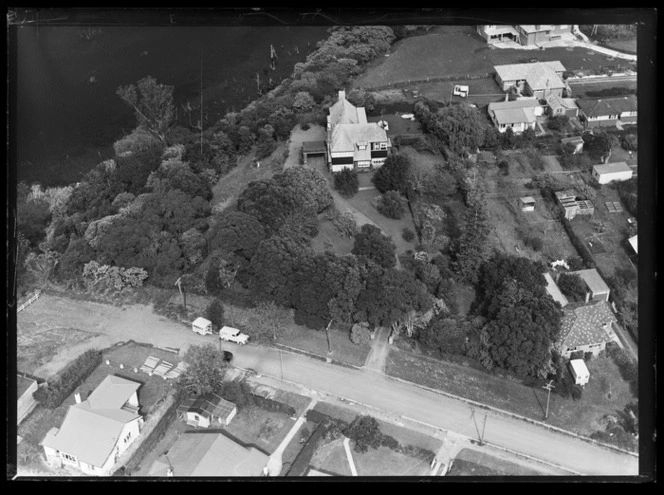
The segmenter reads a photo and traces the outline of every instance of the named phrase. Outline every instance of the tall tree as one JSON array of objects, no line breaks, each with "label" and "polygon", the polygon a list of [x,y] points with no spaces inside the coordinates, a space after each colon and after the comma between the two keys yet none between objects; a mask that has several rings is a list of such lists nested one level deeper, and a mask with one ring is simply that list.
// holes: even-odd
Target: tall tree
[{"label": "tall tree", "polygon": [[184,356],[184,362],[188,365],[180,379],[179,384],[182,389],[188,393],[197,395],[218,392],[223,384],[223,380],[228,364],[224,361],[223,356],[215,345],[211,344],[198,346],[194,345],[189,347]]},{"label": "tall tree", "polygon": [[406,196],[408,195],[411,183],[411,163],[409,159],[406,155],[393,155],[387,157],[384,164],[375,172],[371,180],[376,187],[381,193],[385,193],[389,191],[396,191]]},{"label": "tall tree", "polygon": [[237,254],[248,261],[253,257],[259,244],[266,238],[265,230],[260,222],[254,216],[238,211],[225,212],[218,216],[206,233],[210,250],[220,249]]},{"label": "tall tree", "polygon": [[291,189],[282,187],[273,179],[265,179],[250,182],[240,195],[237,201],[237,210],[253,216],[262,224],[264,229],[270,234],[274,233],[285,223],[286,219],[297,207],[299,203],[298,199]]},{"label": "tall tree", "polygon": [[291,191],[292,195],[297,199],[298,208],[311,209],[318,214],[333,204],[332,196],[329,190],[327,179],[320,174],[317,170],[305,167],[292,167],[273,177],[276,183],[282,187]]},{"label": "tall tree", "polygon": [[379,228],[370,224],[365,224],[355,236],[354,246],[351,253],[360,256],[364,256],[373,261],[383,268],[389,268],[396,265],[396,260],[395,256],[396,248],[391,239],[383,234]]},{"label": "tall tree", "polygon": [[150,132],[162,142],[166,143],[166,133],[174,121],[175,109],[173,102],[173,95],[174,87],[157,83],[153,77],[147,76],[136,83],[119,87],[117,93],[120,98],[134,110],[138,125]]}]

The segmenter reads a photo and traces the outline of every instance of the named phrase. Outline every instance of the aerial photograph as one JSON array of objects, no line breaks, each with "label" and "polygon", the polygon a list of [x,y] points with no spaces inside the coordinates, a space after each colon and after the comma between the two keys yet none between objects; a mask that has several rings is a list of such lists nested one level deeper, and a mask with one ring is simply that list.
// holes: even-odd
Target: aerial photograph
[{"label": "aerial photograph", "polygon": [[[653,252],[645,235],[653,217],[637,197],[653,172],[638,177],[639,151],[647,169],[654,159],[648,104],[649,84],[641,85],[644,29],[655,33],[648,9],[606,21],[580,9],[572,24],[510,24],[504,12],[452,18],[430,11],[270,10],[15,9],[7,10],[7,195],[7,480],[146,481],[275,481],[314,476],[306,481],[542,481],[593,480],[653,482],[654,468],[645,454],[655,443],[648,425],[654,414],[648,369],[654,338],[642,317],[649,287],[644,271]],[[555,12],[517,20],[565,22]],[[642,260],[639,268],[639,221],[642,225]]]}]

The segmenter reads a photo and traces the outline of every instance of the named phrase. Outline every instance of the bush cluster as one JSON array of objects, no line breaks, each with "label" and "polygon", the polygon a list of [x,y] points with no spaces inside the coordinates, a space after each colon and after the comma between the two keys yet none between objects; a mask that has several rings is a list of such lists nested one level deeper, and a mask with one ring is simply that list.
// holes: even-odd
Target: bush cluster
[{"label": "bush cluster", "polygon": [[353,170],[348,169],[344,169],[334,175],[334,184],[335,190],[339,192],[342,196],[351,197],[357,193],[359,189],[359,182],[357,173]]},{"label": "bush cluster", "polygon": [[581,238],[575,233],[569,220],[565,218],[561,218],[562,224],[572,244],[575,248],[588,269],[595,268],[595,263],[591,252]]},{"label": "bush cluster", "polygon": [[63,370],[58,378],[46,387],[39,388],[34,395],[35,399],[48,409],[54,409],[60,406],[64,401],[76,388],[80,386],[102,361],[102,355],[100,351],[94,350],[88,350],[77,358]]}]

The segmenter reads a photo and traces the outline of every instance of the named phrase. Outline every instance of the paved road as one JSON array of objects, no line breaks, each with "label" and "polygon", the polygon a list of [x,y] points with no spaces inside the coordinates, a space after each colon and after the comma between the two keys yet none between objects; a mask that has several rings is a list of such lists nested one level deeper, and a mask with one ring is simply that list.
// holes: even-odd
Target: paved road
[{"label": "paved road", "polygon": [[[373,370],[358,370],[267,347],[252,345],[245,346],[224,342],[224,348],[235,353],[234,365],[304,386],[336,397],[340,397],[425,424],[477,439],[484,422],[484,410],[476,410],[473,419],[471,408],[466,402],[387,377]],[[87,347],[132,340],[185,350],[188,345],[208,342],[216,344],[217,340],[211,336],[199,336],[182,326],[155,315],[146,306],[133,306],[125,309],[101,304],[70,300],[46,294],[33,306],[33,310],[27,310],[18,315],[19,330],[23,326],[53,325],[97,332],[99,336],[75,348],[76,352],[82,352]],[[638,475],[638,459],[594,444],[498,413],[487,412],[483,438],[485,442],[525,454],[565,468],[570,471],[591,475]],[[74,351],[70,348],[63,351],[43,371],[55,372],[70,360]]]}]

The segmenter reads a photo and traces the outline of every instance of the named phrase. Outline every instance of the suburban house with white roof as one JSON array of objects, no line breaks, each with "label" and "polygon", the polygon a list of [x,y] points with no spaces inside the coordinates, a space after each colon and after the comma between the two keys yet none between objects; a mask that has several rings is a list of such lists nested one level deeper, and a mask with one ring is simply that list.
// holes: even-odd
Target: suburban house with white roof
[{"label": "suburban house with white roof", "polygon": [[571,92],[569,87],[563,79],[563,75],[566,69],[560,61],[551,61],[549,62],[537,62],[529,63],[500,65],[494,66],[497,81],[504,91],[509,91],[512,87],[516,88],[517,92],[529,96],[533,96],[538,99],[545,99],[553,95],[563,97]]},{"label": "suburban house with white roof", "polygon": [[345,91],[339,91],[338,100],[330,107],[327,119],[327,152],[328,166],[332,172],[338,172],[344,169],[371,170],[383,165],[391,148],[391,142],[384,127],[375,122],[368,122],[364,108],[352,105],[346,98]]},{"label": "suburban house with white roof", "polygon": [[142,384],[109,374],[85,401],[81,401],[80,394],[76,393],[76,403],[70,407],[60,428],[52,428],[41,443],[44,449],[47,461],[52,465],[59,467],[73,467],[88,475],[101,476],[109,476],[115,471],[117,460],[138,437],[144,420],[138,411],[139,407],[137,390]]},{"label": "suburban house with white roof", "polygon": [[521,98],[513,101],[493,102],[488,105],[488,114],[499,132],[506,132],[509,127],[513,132],[518,134],[523,132],[527,129],[535,130],[537,123],[537,117],[543,115],[543,108],[535,98]]},{"label": "suburban house with white roof", "polygon": [[531,46],[540,43],[554,41],[560,39],[565,35],[572,35],[573,25],[478,25],[477,30],[478,34],[484,38],[488,44],[510,41],[518,43],[524,46]]},{"label": "suburban house with white roof", "polygon": [[600,301],[590,305],[581,305],[574,308],[570,305],[563,310],[564,314],[561,323],[561,337],[559,343],[561,354],[568,359],[573,351],[592,352],[595,356],[606,347],[606,343],[613,341],[619,342],[612,325],[617,325],[617,319],[611,310],[608,302]]}]

